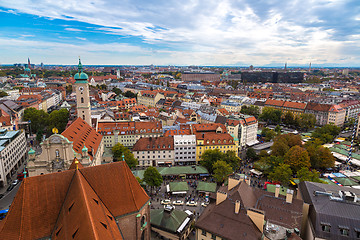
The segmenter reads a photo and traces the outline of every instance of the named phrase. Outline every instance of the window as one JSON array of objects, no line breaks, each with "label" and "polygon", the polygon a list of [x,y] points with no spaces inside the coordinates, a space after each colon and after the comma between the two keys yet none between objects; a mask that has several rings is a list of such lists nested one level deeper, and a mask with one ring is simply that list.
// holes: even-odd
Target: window
[{"label": "window", "polygon": [[216,235],[212,234],[211,239],[216,240]]},{"label": "window", "polygon": [[342,236],[349,236],[349,229],[347,228],[340,228],[340,232]]},{"label": "window", "polygon": [[84,99],[85,98],[81,97],[81,103],[84,103]]},{"label": "window", "polygon": [[204,230],[202,230],[202,235],[205,236],[206,236],[206,231]]}]

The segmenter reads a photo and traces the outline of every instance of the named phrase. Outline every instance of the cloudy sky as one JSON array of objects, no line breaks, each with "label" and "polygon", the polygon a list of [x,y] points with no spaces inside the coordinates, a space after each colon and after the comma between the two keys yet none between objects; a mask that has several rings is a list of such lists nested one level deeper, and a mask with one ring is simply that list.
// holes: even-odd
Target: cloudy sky
[{"label": "cloudy sky", "polygon": [[282,66],[286,61],[289,66],[314,64],[333,66],[360,66],[360,0],[200,0],[160,0],[156,1],[142,0],[5,0],[0,0],[0,64],[11,64],[17,62],[25,62],[29,56],[33,63],[56,64],[76,64],[80,55],[84,64],[115,64],[196,65],[275,66]]}]

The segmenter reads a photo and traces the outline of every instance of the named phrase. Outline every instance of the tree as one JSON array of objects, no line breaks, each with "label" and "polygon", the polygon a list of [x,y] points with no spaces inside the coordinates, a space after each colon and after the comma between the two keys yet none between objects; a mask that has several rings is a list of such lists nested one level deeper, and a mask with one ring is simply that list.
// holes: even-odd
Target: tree
[{"label": "tree", "polygon": [[231,167],[230,164],[229,164],[224,161],[220,160],[216,162],[215,162],[213,166],[214,172],[213,176],[218,183],[220,183],[224,182],[228,175],[232,173],[233,172]]},{"label": "tree", "polygon": [[213,150],[206,150],[201,156],[200,164],[206,168],[211,173],[213,173],[213,167],[214,163],[223,158],[223,153],[219,151],[221,150],[215,149]]},{"label": "tree", "polygon": [[277,125],[274,130],[278,135],[281,134],[281,129],[280,125]]},{"label": "tree", "polygon": [[288,152],[290,148],[285,142],[281,141],[274,141],[274,143],[271,147],[272,152],[271,153],[272,155],[277,156],[283,156]]},{"label": "tree", "polygon": [[262,113],[259,118],[262,120],[267,122],[268,123],[279,123],[281,121],[282,111],[278,109],[275,109],[271,107],[264,107]]},{"label": "tree", "polygon": [[335,137],[339,134],[341,130],[340,128],[336,126],[331,124],[326,124],[328,125],[325,125],[320,128],[315,129],[311,136],[313,139],[317,138],[321,140],[323,143],[327,143],[332,142]]},{"label": "tree", "polygon": [[9,95],[4,91],[0,91],[0,97],[4,97]]},{"label": "tree", "polygon": [[246,114],[254,116],[255,116],[257,119],[260,114],[260,111],[258,106],[252,106],[254,105],[248,106],[246,106],[246,105],[242,107],[240,112],[244,114]]},{"label": "tree", "polygon": [[314,128],[316,122],[316,118],[315,115],[308,113],[303,113],[296,119],[300,122],[298,124],[301,128],[306,130]]},{"label": "tree", "polygon": [[124,155],[124,159],[127,164],[130,167],[128,168],[133,168],[137,166],[138,165],[138,161],[137,160],[134,156],[132,152],[126,147],[119,143],[116,144],[116,145],[112,147],[112,149],[113,157],[114,161],[120,161],[122,160],[122,156]]},{"label": "tree", "polygon": [[314,170],[310,171],[309,169],[304,167],[305,168],[301,168],[298,172],[297,170],[297,176],[300,181],[301,182],[305,181],[318,182],[322,182],[319,178],[320,173],[318,171]]},{"label": "tree", "polygon": [[276,132],[273,130],[268,128],[264,128],[262,131],[261,135],[265,137],[265,141],[267,141],[267,142],[272,140],[276,135]]},{"label": "tree", "polygon": [[72,85],[67,85],[66,88],[66,92],[67,94],[71,94],[72,92]]},{"label": "tree", "polygon": [[55,110],[49,114],[49,125],[48,130],[51,131],[54,127],[58,129],[60,133],[64,131],[68,122],[69,116],[69,111],[67,109],[63,109],[59,110]]},{"label": "tree", "polygon": [[329,149],[324,147],[321,145],[321,141],[318,139],[316,139],[312,141],[308,141],[305,145],[305,147],[309,153],[311,165],[312,168],[320,169],[324,169],[333,167],[335,162],[335,159]]},{"label": "tree", "polygon": [[274,171],[269,174],[269,178],[274,181],[278,181],[285,185],[287,185],[293,174],[290,166],[286,164],[281,164],[275,168]]},{"label": "tree", "polygon": [[250,147],[251,148],[248,148],[246,152],[246,156],[247,158],[252,160],[253,161],[258,159],[258,157],[255,150],[254,149]]},{"label": "tree", "polygon": [[228,151],[225,153],[223,153],[222,161],[223,160],[232,167],[233,170],[235,170],[239,167],[241,159],[237,156],[235,151]]},{"label": "tree", "polygon": [[122,93],[121,89],[120,89],[116,87],[115,86],[112,90],[112,92],[113,92],[117,95],[123,94]]},{"label": "tree", "polygon": [[44,131],[48,125],[49,115],[48,113],[42,110],[38,110],[34,108],[28,108],[24,110],[24,114],[23,119],[26,121],[30,121],[30,126],[32,134],[33,133],[40,132],[44,132]]},{"label": "tree", "polygon": [[130,91],[126,91],[124,95],[125,97],[132,98],[137,98],[137,95],[134,93]]},{"label": "tree", "polygon": [[308,153],[305,149],[301,147],[296,145],[297,146],[294,146],[285,154],[284,159],[284,163],[290,166],[292,170],[296,172],[297,171],[303,167],[309,168],[311,166],[310,162],[310,158]]},{"label": "tree", "polygon": [[294,120],[295,118],[293,113],[289,111],[288,111],[284,114],[283,123],[290,126],[294,125],[295,121]]},{"label": "tree", "polygon": [[161,186],[161,185],[163,181],[162,177],[158,171],[155,167],[150,166],[145,170],[144,175],[143,181],[145,181],[147,185],[151,187],[151,194],[152,192],[153,187],[157,187]]}]

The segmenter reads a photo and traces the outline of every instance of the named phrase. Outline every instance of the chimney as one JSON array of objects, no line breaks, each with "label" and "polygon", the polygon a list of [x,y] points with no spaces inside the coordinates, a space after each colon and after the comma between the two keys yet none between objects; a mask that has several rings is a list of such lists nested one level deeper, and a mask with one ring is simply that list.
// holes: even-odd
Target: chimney
[{"label": "chimney", "polygon": [[235,214],[238,214],[240,209],[240,201],[238,200],[236,200],[235,205]]},{"label": "chimney", "polygon": [[280,185],[278,184],[276,184],[275,193],[275,197],[278,198],[279,196],[280,189]]},{"label": "chimney", "polygon": [[229,176],[228,181],[228,189],[229,191],[239,184],[240,182],[240,177],[233,175],[235,176]]},{"label": "chimney", "polygon": [[221,203],[226,200],[227,196],[227,193],[226,192],[218,191],[217,190],[216,201],[216,205],[220,204]]},{"label": "chimney", "polygon": [[292,203],[293,197],[293,193],[294,191],[290,189],[287,190],[286,198],[286,202],[288,203]]},{"label": "chimney", "polygon": [[251,181],[250,177],[245,177],[244,181],[250,186],[251,185]]}]

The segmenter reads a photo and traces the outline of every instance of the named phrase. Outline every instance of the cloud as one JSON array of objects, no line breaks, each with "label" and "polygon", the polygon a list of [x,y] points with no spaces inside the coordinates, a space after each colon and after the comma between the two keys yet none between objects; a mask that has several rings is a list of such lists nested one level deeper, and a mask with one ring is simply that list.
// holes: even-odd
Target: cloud
[{"label": "cloud", "polygon": [[80,40],[86,41],[88,39],[81,37],[75,37]]},{"label": "cloud", "polygon": [[[124,1],[120,2],[113,0],[84,0],[80,2],[69,0],[59,1],[37,0],[27,0],[25,5],[21,0],[14,0],[10,2],[0,2],[0,6],[20,12],[53,19],[73,20],[94,25],[93,30],[106,34],[118,35],[123,39],[129,36],[140,38],[143,43],[150,45],[147,51],[151,51],[151,45],[162,50],[156,53],[152,52],[148,57],[153,57],[155,61],[176,61],[180,64],[187,60],[191,64],[233,64],[237,62],[245,62],[258,65],[285,61],[304,64],[310,61],[333,62],[353,61],[360,65],[359,56],[356,51],[351,52],[350,48],[359,48],[358,36],[360,32],[358,25],[360,6],[358,0],[306,0],[298,1],[268,0],[225,0],[221,1],[213,0],[190,0],[186,1],[160,0],[155,4],[151,1]],[[78,32],[83,30],[72,26],[70,20],[65,30]]]},{"label": "cloud", "polygon": [[68,31],[81,32],[82,30],[74,28],[65,28],[64,30]]}]

